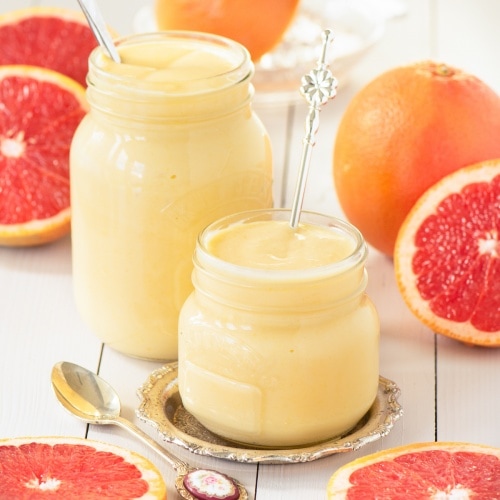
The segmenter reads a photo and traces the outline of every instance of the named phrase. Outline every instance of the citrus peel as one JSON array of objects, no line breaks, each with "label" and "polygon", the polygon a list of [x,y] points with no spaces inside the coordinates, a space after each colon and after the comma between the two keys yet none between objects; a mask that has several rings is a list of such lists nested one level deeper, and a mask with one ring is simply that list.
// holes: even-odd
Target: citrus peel
[{"label": "citrus peel", "polygon": [[420,196],[436,182],[453,171],[474,163],[500,157],[500,98],[496,92],[475,76],[446,64],[430,61],[421,62],[394,68],[379,75],[360,90],[351,101],[341,119],[335,141],[333,160],[333,174],[336,192],[345,216],[361,231],[369,245],[392,257],[398,231],[405,217]]}]

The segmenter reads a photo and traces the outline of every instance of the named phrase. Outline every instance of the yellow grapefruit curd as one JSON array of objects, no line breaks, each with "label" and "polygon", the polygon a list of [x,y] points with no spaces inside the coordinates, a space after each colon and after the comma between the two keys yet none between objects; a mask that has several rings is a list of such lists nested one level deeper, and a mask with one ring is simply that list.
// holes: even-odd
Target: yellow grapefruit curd
[{"label": "yellow grapefruit curd", "polygon": [[76,132],[70,152],[74,290],[77,305],[82,317],[103,342],[126,354],[147,359],[168,360],[177,359],[177,326],[180,307],[191,292],[192,253],[200,230],[214,220],[236,211],[272,206],[271,150],[268,135],[251,108],[253,66],[245,48],[227,39],[200,33],[173,32],[136,35],[117,41],[122,63],[114,63],[99,47],[90,56],[87,94],[91,109]]},{"label": "yellow grapefruit curd", "polygon": [[379,322],[375,308],[365,292],[367,275],[364,264],[367,256],[367,248],[361,235],[354,227],[340,220],[320,214],[303,212],[298,228],[292,229],[289,224],[290,212],[286,210],[245,212],[224,218],[210,225],[200,235],[195,252],[193,280],[195,289],[182,308],[179,325],[179,390],[185,408],[211,431],[230,440],[260,447],[288,447],[315,443],[342,434],[354,426],[370,408],[376,398],[379,378]]}]

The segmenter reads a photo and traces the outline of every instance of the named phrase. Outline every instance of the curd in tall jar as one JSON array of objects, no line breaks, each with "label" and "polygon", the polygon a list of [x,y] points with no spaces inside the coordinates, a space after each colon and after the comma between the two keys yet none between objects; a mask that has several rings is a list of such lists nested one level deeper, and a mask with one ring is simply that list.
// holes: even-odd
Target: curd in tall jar
[{"label": "curd in tall jar", "polygon": [[268,135],[251,108],[253,66],[245,49],[235,42],[208,34],[179,32],[133,35],[117,42],[122,63],[114,63],[100,47],[90,55],[87,94],[91,110],[76,131],[70,152],[74,289],[77,306],[84,319],[102,341],[119,351],[136,357],[163,360],[177,359],[177,329],[179,309],[191,291],[192,256],[198,232],[210,222],[230,213],[238,211],[272,206],[271,150]]},{"label": "curd in tall jar", "polygon": [[178,374],[179,390],[185,408],[211,431],[230,440],[261,447],[287,447],[316,443],[339,435],[354,427],[369,409],[376,398],[379,380],[379,322],[375,308],[365,292],[368,277],[364,265],[368,249],[359,231],[348,223],[316,213],[303,212],[297,229],[290,228],[288,210],[246,212],[224,218],[210,225],[201,233],[195,250],[193,280],[195,289],[182,308],[179,324],[179,357]]}]

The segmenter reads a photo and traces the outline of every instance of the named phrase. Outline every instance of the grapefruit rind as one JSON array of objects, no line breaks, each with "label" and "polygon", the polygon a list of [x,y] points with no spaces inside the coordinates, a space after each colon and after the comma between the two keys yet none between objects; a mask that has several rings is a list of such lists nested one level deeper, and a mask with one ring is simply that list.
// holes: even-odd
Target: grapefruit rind
[{"label": "grapefruit rind", "polygon": [[75,80],[57,71],[39,66],[16,64],[10,65],[0,65],[0,79],[15,75],[35,78],[41,81],[47,81],[55,84],[73,94],[83,107],[88,110],[88,105],[86,97],[86,91],[84,87]]},{"label": "grapefruit rind", "polygon": [[416,285],[417,278],[412,268],[412,260],[417,248],[414,242],[414,237],[418,229],[436,206],[449,195],[460,192],[463,187],[474,183],[491,182],[494,177],[500,175],[500,159],[494,159],[464,167],[446,176],[436,183],[421,196],[405,218],[397,237],[394,254],[395,275],[400,292],[410,311],[424,324],[437,333],[456,339],[468,344],[489,347],[495,347],[500,346],[500,330],[493,332],[483,332],[474,327],[469,321],[463,322],[452,321],[438,316],[431,310],[428,302],[421,297]]},{"label": "grapefruit rind", "polygon": [[[36,219],[16,224],[0,224],[0,246],[33,246],[51,242],[67,234],[70,230],[70,208],[69,206],[52,216],[44,219]],[[0,81],[8,77],[17,76],[29,78],[43,82],[48,82],[71,94],[78,103],[83,113],[87,113],[89,108],[86,98],[85,88],[73,79],[55,71],[46,68],[24,65],[6,65],[0,67]],[[68,167],[68,187],[69,185],[69,165]]]},{"label": "grapefruit rind", "polygon": [[[159,499],[163,500],[167,498],[166,485],[160,472],[153,463],[141,455],[137,453],[118,446],[100,441],[93,440],[75,437],[49,436],[39,436],[35,437],[23,437],[4,439],[0,439],[0,447],[5,446],[11,446],[16,447],[33,443],[47,444],[51,446],[58,445],[80,445],[88,446],[98,451],[104,451],[122,457],[127,463],[135,465],[140,472],[142,479],[148,483],[149,489],[147,493],[140,498],[143,500],[148,500]],[[0,490],[2,485],[1,473],[0,475]],[[16,492],[16,494],[22,496],[22,491]],[[44,464],[38,464],[43,467]],[[5,494],[7,492],[1,491]]]},{"label": "grapefruit rind", "polygon": [[0,246],[23,247],[40,245],[52,242],[64,236],[69,233],[71,225],[71,211],[69,207],[52,217],[45,219],[34,220],[20,224],[0,224]]},{"label": "grapefruit rind", "polygon": [[[91,29],[85,16],[81,11],[62,7],[52,6],[32,6],[8,11],[0,14],[0,27],[17,23],[24,19],[37,18],[52,18],[54,17],[65,21],[78,23],[91,31]],[[108,26],[108,29],[113,38],[119,37],[114,29]],[[95,45],[97,48],[98,44],[96,39]]]},{"label": "grapefruit rind", "polygon": [[[443,451],[451,453],[460,452],[464,452],[477,453],[497,457],[500,461],[500,448],[491,447],[486,445],[462,442],[443,441],[439,442],[428,442],[416,443],[388,449],[358,458],[346,464],[338,469],[330,478],[327,485],[327,500],[339,500],[346,499],[349,491],[353,485],[350,480],[351,473],[373,464],[380,462],[391,461],[398,457],[408,454],[430,451]],[[374,494],[378,486],[382,492],[383,482],[374,486]]]}]

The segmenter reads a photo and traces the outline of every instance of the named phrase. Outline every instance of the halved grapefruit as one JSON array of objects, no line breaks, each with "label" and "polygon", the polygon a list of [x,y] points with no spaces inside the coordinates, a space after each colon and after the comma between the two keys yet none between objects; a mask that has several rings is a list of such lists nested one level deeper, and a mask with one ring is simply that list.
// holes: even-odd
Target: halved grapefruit
[{"label": "halved grapefruit", "polygon": [[407,216],[398,234],[394,255],[396,279],[403,298],[412,312],[424,323],[436,332],[462,341],[469,344],[488,346],[500,346],[500,158],[465,167],[445,177],[424,193]]},{"label": "halved grapefruit", "polygon": [[483,500],[499,499],[500,485],[500,449],[476,444],[451,442],[435,442],[431,443],[419,443],[390,449],[363,457],[346,464],[335,472],[328,482],[327,499],[372,500],[378,499],[391,500],[414,499],[462,499],[475,498]]},{"label": "halved grapefruit", "polygon": [[19,246],[42,244],[56,239],[69,232],[70,223],[69,148],[75,130],[88,108],[83,87],[75,81],[57,72],[40,67],[14,65],[0,67],[0,245]]},{"label": "halved grapefruit", "polygon": [[166,486],[158,469],[149,461],[141,455],[119,447],[101,442],[78,438],[60,437],[38,437],[36,438],[20,438],[0,440],[0,490],[2,498],[58,499],[83,498],[90,500],[106,498],[111,499],[137,498],[144,499],[166,499]]},{"label": "halved grapefruit", "polygon": [[81,12],[68,9],[53,7],[32,7],[6,12],[0,16],[0,65],[9,65],[16,64],[42,66],[62,73],[74,79],[84,86],[88,67],[88,58],[91,51],[97,46],[97,42],[84,16]]}]

